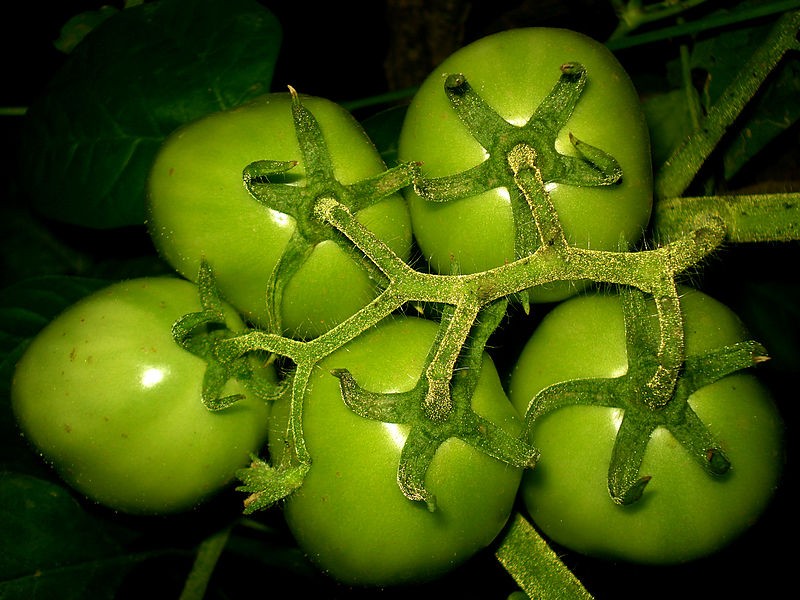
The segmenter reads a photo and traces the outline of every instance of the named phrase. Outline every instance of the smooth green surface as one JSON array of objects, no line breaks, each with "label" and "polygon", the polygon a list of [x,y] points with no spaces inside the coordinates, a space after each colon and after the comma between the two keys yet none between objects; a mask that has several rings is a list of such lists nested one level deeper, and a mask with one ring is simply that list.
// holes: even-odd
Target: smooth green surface
[{"label": "smooth green surface", "polygon": [[[582,406],[567,406],[545,416],[534,425],[531,441],[543,454],[535,469],[525,476],[522,491],[525,504],[538,527],[554,541],[586,554],[646,563],[677,563],[713,553],[730,542],[755,521],[767,504],[778,481],[782,459],[782,422],[768,392],[751,373],[741,372],[722,379],[694,393],[688,401],[723,448],[733,467],[726,475],[714,477],[702,470],[670,433],[659,427],[651,437],[639,474],[652,477],[640,501],[625,507],[613,504],[607,489],[607,475],[612,446],[622,416],[617,409]],[[618,297],[610,295],[588,295],[569,299],[547,315],[522,352],[511,378],[509,397],[522,413],[531,399],[549,384],[576,378],[617,377],[627,372],[623,311]],[[729,309],[702,293],[684,289],[681,296],[685,322],[686,351],[689,356],[747,339],[743,325]],[[657,327],[654,310],[652,326]]]},{"label": "smooth green surface", "polygon": [[[113,285],[85,298],[61,314],[36,336],[17,366],[12,389],[12,407],[26,438],[71,486],[92,499],[120,511],[135,513],[163,513],[187,510],[233,481],[235,470],[247,464],[251,452],[257,452],[265,440],[268,411],[266,403],[251,396],[220,412],[209,412],[200,401],[206,362],[178,346],[171,337],[172,322],[187,313],[201,310],[196,285],[176,278],[144,278]],[[226,307],[228,323],[234,329],[244,326],[231,307]],[[247,391],[233,379],[225,386],[225,395]]]},{"label": "smooth green surface", "polygon": [[[203,255],[212,266],[222,295],[256,325],[266,325],[266,283],[296,226],[292,218],[261,205],[244,188],[242,170],[256,160],[300,161],[301,157],[292,119],[289,93],[267,95],[230,111],[213,114],[187,125],[170,136],[159,153],[149,176],[149,230],[160,253],[178,272],[191,279],[196,278]],[[304,337],[320,335],[358,310],[375,296],[375,286],[364,271],[332,242],[322,242],[285,288],[282,309],[283,327],[289,334]],[[371,141],[350,114],[334,103],[320,98],[300,97],[319,122],[340,183],[349,184],[379,173],[386,168]],[[400,195],[394,195],[358,213],[359,219],[405,260],[409,257],[411,238],[407,208]],[[301,162],[285,177],[293,185],[303,185],[303,166]]]},{"label": "smooth green surface", "polygon": [[[340,581],[353,584],[386,585],[432,579],[457,566],[493,540],[508,519],[522,471],[506,465],[452,437],[439,448],[426,476],[426,488],[437,497],[437,511],[428,512],[425,503],[406,500],[397,484],[397,466],[408,428],[358,417],[342,402],[338,379],[328,372],[334,368],[348,368],[360,385],[370,391],[395,392],[410,390],[419,378],[425,357],[438,329],[434,322],[413,318],[390,318],[323,360],[313,374],[304,406],[304,434],[313,465],[301,488],[286,500],[284,507],[287,521],[300,546],[321,568]],[[520,419],[506,397],[493,364],[487,356],[473,399],[473,410],[511,433],[520,432]],[[269,445],[275,459],[280,455],[288,404],[285,398],[274,406]]]},{"label": "smooth green surface", "polygon": [[[519,126],[525,123],[558,80],[562,63],[579,62],[586,66],[589,80],[572,116],[557,138],[556,149],[563,154],[576,155],[569,141],[569,134],[614,156],[623,169],[622,183],[606,187],[578,187],[561,184],[547,186],[570,245],[601,250],[617,250],[621,239],[632,244],[640,238],[649,218],[652,198],[652,180],[648,131],[635,89],[619,63],[605,47],[581,34],[561,29],[524,28],[492,35],[466,46],[449,57],[426,79],[409,107],[399,142],[400,161],[421,161],[424,176],[437,177],[458,173],[481,163],[486,157],[485,151],[469,133],[450,106],[443,88],[446,74],[463,73],[477,93],[506,120]],[[414,233],[425,257],[437,272],[449,273],[452,253],[464,273],[479,272],[514,260],[514,226],[508,194],[516,191],[496,188],[483,194],[448,203],[426,202],[409,189],[406,194],[410,206]],[[536,288],[532,300],[547,301],[562,299],[576,290],[569,283]]]}]

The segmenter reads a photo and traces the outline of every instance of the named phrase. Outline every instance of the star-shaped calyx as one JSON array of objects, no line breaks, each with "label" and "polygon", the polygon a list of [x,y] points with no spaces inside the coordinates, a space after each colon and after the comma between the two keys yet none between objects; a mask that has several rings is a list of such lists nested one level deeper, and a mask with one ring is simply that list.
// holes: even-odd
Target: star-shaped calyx
[{"label": "star-shaped calyx", "polygon": [[382,276],[338,231],[317,219],[314,212],[315,203],[321,198],[333,198],[355,213],[380,201],[387,196],[410,184],[417,171],[417,165],[412,163],[403,164],[356,183],[344,185],[336,177],[332,159],[318,122],[311,112],[303,106],[300,96],[290,87],[292,99],[292,115],[304,170],[303,185],[292,185],[284,181],[299,161],[261,160],[249,164],[243,171],[244,186],[256,200],[276,211],[293,217],[296,227],[268,281],[266,296],[269,332],[281,333],[280,310],[284,287],[310,255],[316,245],[325,240],[333,240],[352,258],[380,280]]},{"label": "star-shaped calyx", "polygon": [[648,397],[657,392],[648,384],[659,366],[657,338],[649,326],[652,320],[643,293],[633,288],[623,287],[620,291],[624,312],[628,369],[626,374],[616,378],[573,380],[555,384],[544,389],[531,401],[526,416],[528,430],[543,416],[565,406],[586,405],[622,409],[623,415],[614,444],[608,472],[608,490],[614,502],[624,505],[633,503],[641,497],[650,478],[639,473],[646,447],[655,428],[664,427],[681,444],[698,465],[711,475],[723,475],[731,466],[730,461],[707,427],[687,402],[694,392],[730,374],[767,359],[765,349],[757,342],[747,341],[725,346],[703,354],[686,357],[671,397],[665,402]]},{"label": "star-shaped calyx", "polygon": [[199,297],[201,306],[200,311],[184,315],[173,324],[172,333],[175,342],[186,350],[206,361],[207,364],[202,385],[201,400],[208,411],[223,410],[245,397],[241,394],[221,396],[225,384],[232,378],[239,381],[260,398],[267,401],[277,394],[277,388],[265,379],[256,375],[252,360],[249,356],[244,355],[231,358],[224,358],[217,352],[220,341],[241,335],[242,331],[233,331],[227,327],[222,301],[218,292],[212,270],[207,262],[203,259],[198,278]]},{"label": "star-shaped calyx", "polygon": [[[501,186],[509,190],[516,190],[515,172],[510,163],[510,155],[523,147],[528,147],[535,158],[536,168],[543,186],[552,183],[591,187],[612,185],[622,178],[622,170],[614,157],[600,149],[579,140],[570,133],[569,137],[577,156],[562,155],[556,148],[556,141],[560,131],[565,127],[579,99],[587,81],[586,69],[580,63],[566,63],[561,66],[561,76],[549,94],[545,97],[525,124],[518,126],[508,122],[489,106],[471,86],[463,74],[451,74],[446,79],[444,88],[451,106],[469,132],[486,151],[488,158],[476,166],[458,174],[437,178],[418,178],[414,183],[415,192],[427,201],[448,202],[476,195]],[[518,194],[509,193],[515,230],[515,260],[533,253],[543,242],[527,201]],[[550,203],[544,186],[540,201]],[[527,295],[523,292],[520,297],[527,311]]]},{"label": "star-shaped calyx", "polygon": [[425,502],[431,512],[436,508],[436,497],[425,487],[425,476],[437,450],[445,441],[454,437],[505,463],[521,468],[534,466],[539,452],[527,443],[522,435],[515,437],[472,410],[471,401],[480,373],[486,341],[505,313],[507,302],[502,300],[484,307],[464,346],[453,371],[450,385],[438,385],[424,375],[429,365],[435,360],[453,314],[453,307],[447,307],[444,312],[437,337],[426,360],[423,374],[411,391],[396,393],[376,393],[362,389],[346,369],[331,371],[339,379],[342,396],[348,407],[362,417],[383,422],[409,425],[409,430],[401,452],[396,479],[403,494],[411,500]]}]

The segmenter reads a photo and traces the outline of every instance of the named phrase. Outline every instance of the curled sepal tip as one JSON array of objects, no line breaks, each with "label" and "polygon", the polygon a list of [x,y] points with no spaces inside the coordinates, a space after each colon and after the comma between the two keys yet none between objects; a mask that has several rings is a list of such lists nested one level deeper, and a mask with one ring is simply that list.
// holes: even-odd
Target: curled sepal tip
[{"label": "curled sepal tip", "polygon": [[428,490],[425,484],[425,477],[439,444],[433,440],[423,431],[413,427],[409,433],[402,450],[397,473],[397,482],[404,496],[410,500],[424,502],[429,512],[435,512],[437,508],[436,496]]},{"label": "curled sepal tip", "polygon": [[198,340],[193,335],[200,327],[211,323],[224,324],[224,317],[221,312],[208,310],[199,312],[186,314],[174,322],[172,329],[172,336],[176,343],[186,350],[193,353],[199,353],[202,351],[196,348]]},{"label": "curled sepal tip", "polygon": [[568,62],[561,65],[560,67],[561,73],[568,76],[572,75],[573,76],[582,77],[586,73],[586,69],[581,63],[573,62]]},{"label": "curled sepal tip", "polygon": [[243,168],[243,184],[252,197],[262,204],[274,210],[288,214],[293,214],[294,208],[297,202],[298,188],[285,185],[285,176],[299,164],[297,160],[286,161],[261,160],[250,163]]},{"label": "curled sepal tip", "polygon": [[[381,394],[362,389],[347,369],[332,369],[331,374],[338,378],[343,401],[353,412],[364,418],[390,423],[408,423],[412,405],[419,405],[424,397],[424,387],[419,385],[407,392]],[[424,502],[430,512],[436,511],[436,498],[425,488],[425,476],[436,450],[443,440],[424,428],[412,426],[404,443],[399,460],[397,475],[397,481],[403,495],[409,500]]]},{"label": "curled sepal tip", "polygon": [[227,382],[232,379],[238,380],[255,395],[263,398],[270,384],[256,378],[248,357],[239,355],[231,356],[219,351],[220,347],[224,347],[225,341],[238,335],[227,327],[222,301],[217,289],[212,269],[204,259],[201,264],[201,268],[198,278],[198,289],[199,299],[202,310],[184,315],[175,321],[172,327],[172,335],[174,340],[180,347],[205,361],[206,365],[204,375],[200,400],[208,411],[220,411],[245,398],[244,394],[221,395]]},{"label": "curled sepal tip", "polygon": [[225,366],[212,360],[208,362],[204,376],[203,385],[201,395],[202,402],[206,410],[214,412],[223,410],[231,406],[246,397],[242,394],[235,394],[227,396],[220,396],[226,382],[231,378],[231,374]]},{"label": "curled sepal tip", "polygon": [[454,73],[448,75],[445,80],[445,89],[452,92],[456,93],[460,90],[465,90],[466,79],[464,75],[460,73]]},{"label": "curled sepal tip", "polygon": [[207,398],[203,398],[203,403],[206,409],[213,412],[223,410],[231,406],[237,402],[245,398],[245,396],[240,394],[221,397],[212,396]]},{"label": "curled sepal tip", "polygon": [[707,452],[708,469],[712,474],[719,475],[723,475],[729,471],[731,467],[730,461],[721,449],[717,447],[712,447]]},{"label": "curled sepal tip", "polygon": [[[569,132],[569,140],[582,161],[574,165],[572,170],[563,178],[565,183],[574,183],[586,186],[609,186],[620,181],[623,173],[618,161],[610,154],[577,138]],[[593,172],[588,169],[593,169]]]},{"label": "curled sepal tip", "polygon": [[243,170],[244,180],[246,184],[252,181],[268,183],[270,176],[284,174],[297,166],[300,162],[296,160],[283,161],[271,160],[264,160],[252,161]]},{"label": "curled sepal tip", "polygon": [[339,379],[340,389],[343,401],[348,408],[361,417],[389,423],[397,423],[404,422],[404,406],[414,393],[420,399],[422,394],[418,391],[385,394],[381,393],[370,392],[360,387],[351,374],[347,369],[333,369],[330,373]]},{"label": "curled sepal tip", "polygon": [[249,467],[237,471],[236,476],[244,483],[235,490],[249,493],[244,502],[244,514],[250,514],[256,511],[268,508],[280,500],[288,496],[301,486],[310,468],[310,464],[304,463],[289,466],[283,465],[275,467],[256,456],[252,456],[252,461]]},{"label": "curled sepal tip", "polygon": [[634,483],[625,489],[621,490],[610,490],[611,497],[615,503],[624,506],[633,504],[639,500],[643,495],[645,488],[652,478],[651,476],[646,476],[639,479]]}]

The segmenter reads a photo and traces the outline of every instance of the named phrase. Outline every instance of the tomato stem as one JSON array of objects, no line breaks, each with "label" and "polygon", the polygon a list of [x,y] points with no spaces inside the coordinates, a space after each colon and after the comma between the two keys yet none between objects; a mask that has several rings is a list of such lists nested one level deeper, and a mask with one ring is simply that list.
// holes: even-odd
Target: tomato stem
[{"label": "tomato stem", "polygon": [[682,235],[688,223],[692,223],[698,216],[711,215],[718,217],[725,225],[726,238],[731,242],[742,243],[780,241],[788,241],[800,239],[800,193],[795,193],[714,196],[665,199],[655,205],[654,224],[655,235],[664,241]]},{"label": "tomato stem", "polygon": [[498,560],[511,575],[523,591],[530,597],[539,600],[591,600],[593,597],[563,563],[532,525],[517,512],[513,518],[509,527],[495,553]]},{"label": "tomato stem", "polygon": [[218,561],[228,541],[232,526],[228,526],[212,534],[199,545],[194,563],[178,600],[201,600],[204,596],[209,582]]}]

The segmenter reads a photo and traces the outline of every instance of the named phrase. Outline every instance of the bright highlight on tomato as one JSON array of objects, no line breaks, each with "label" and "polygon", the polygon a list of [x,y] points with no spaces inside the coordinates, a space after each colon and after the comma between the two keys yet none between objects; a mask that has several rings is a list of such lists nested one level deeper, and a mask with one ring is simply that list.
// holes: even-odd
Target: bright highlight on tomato
[{"label": "bright highlight on tomato", "polygon": [[[555,541],[581,553],[645,563],[678,563],[711,554],[731,542],[757,519],[770,499],[779,478],[782,460],[782,422],[766,388],[750,373],[743,370],[696,391],[689,399],[690,406],[711,431],[732,463],[729,472],[719,477],[704,472],[670,433],[659,427],[650,438],[639,474],[652,477],[639,501],[625,507],[612,503],[607,480],[612,448],[622,417],[620,410],[595,406],[567,406],[541,417],[533,426],[531,441],[542,453],[536,468],[524,475],[522,498],[535,523]],[[557,306],[544,319],[523,350],[510,381],[510,398],[520,412],[539,391],[555,383],[572,379],[619,377],[627,372],[627,364],[623,312],[619,296],[594,294],[573,298]],[[727,307],[699,291],[685,290],[681,296],[687,356],[693,356],[748,339],[743,325]],[[657,331],[654,307],[651,326]]]},{"label": "bright highlight on tomato", "polygon": [[[487,160],[487,152],[452,109],[444,90],[446,75],[462,73],[474,89],[502,118],[518,127],[526,123],[559,79],[563,63],[578,62],[586,68],[588,81],[568,122],[558,133],[555,146],[559,153],[577,157],[569,134],[614,156],[623,172],[621,181],[610,186],[586,187],[544,181],[570,245],[601,250],[618,250],[621,241],[633,245],[641,236],[650,216],[652,193],[649,135],[636,91],[617,59],[601,44],[581,34],[561,29],[528,28],[511,30],[486,37],[455,52],[429,75],[410,104],[399,141],[398,154],[400,161],[421,161],[424,177],[441,177],[465,171]],[[409,187],[405,193],[410,207],[414,234],[424,255],[436,271],[449,274],[453,258],[462,273],[480,272],[515,260],[515,230],[510,195],[518,191],[497,187],[481,193],[446,203],[424,201]],[[556,301],[575,293],[575,284],[559,283],[534,288],[532,301]]]},{"label": "bright highlight on tomato", "polygon": [[[325,571],[338,580],[353,585],[387,585],[430,580],[459,565],[493,540],[508,519],[522,472],[495,459],[453,437],[439,447],[426,477],[426,486],[437,498],[437,511],[429,512],[424,503],[407,500],[397,484],[397,471],[401,450],[407,435],[407,426],[365,419],[351,411],[342,400],[338,379],[329,372],[333,369],[347,368],[362,387],[372,392],[397,392],[411,390],[421,374],[425,359],[438,329],[436,322],[404,317],[389,320],[366,332],[321,362],[312,377],[309,394],[304,399],[303,431],[313,465],[301,488],[284,501],[285,517],[300,546]],[[486,356],[472,403],[473,410],[512,434],[520,434],[520,419],[505,396],[492,361]],[[287,397],[275,404],[270,429],[270,448],[274,462],[280,460],[288,413]]]},{"label": "bright highlight on tomato", "polygon": [[[292,118],[290,94],[270,94],[231,110],[208,115],[175,131],[166,141],[152,166],[148,188],[149,206],[148,226],[158,251],[178,272],[190,279],[196,279],[203,257],[212,265],[222,296],[256,324],[265,328],[267,282],[295,228],[294,219],[261,204],[248,193],[243,182],[243,169],[257,160],[302,161],[283,177],[286,184],[304,186],[304,167]],[[332,240],[317,244],[312,254],[286,286],[282,306],[283,329],[296,337],[316,337],[356,312],[376,295],[376,289],[367,272]],[[333,162],[336,176],[342,184],[350,184],[380,173],[385,167],[375,147],[352,116],[335,103],[320,98],[302,97],[303,105],[311,111],[319,123]],[[408,211],[400,195],[396,194],[358,213],[359,220],[405,260],[409,257],[411,238]]]},{"label": "bright highlight on tomato", "polygon": [[[228,380],[223,395],[243,394],[247,397],[226,409],[210,413],[200,401],[206,361],[180,347],[172,338],[171,327],[182,315],[200,310],[197,285],[174,278],[143,278],[112,285],[78,302],[50,323],[33,341],[16,368],[12,390],[12,407],[26,438],[70,485],[91,499],[118,510],[133,513],[167,513],[188,510],[232,482],[236,470],[248,463],[250,453],[258,451],[266,438],[268,406],[236,380]],[[225,316],[231,329],[243,329],[243,323],[229,305]],[[271,368],[259,375],[270,376]]]}]

